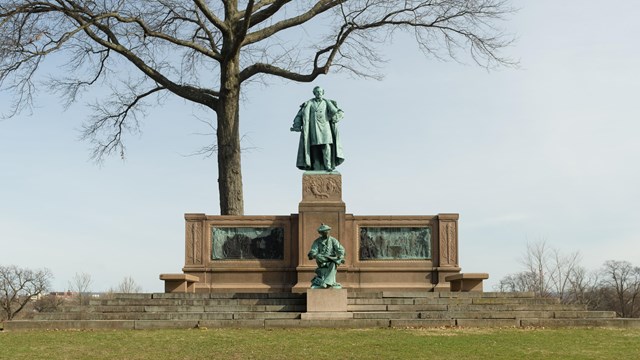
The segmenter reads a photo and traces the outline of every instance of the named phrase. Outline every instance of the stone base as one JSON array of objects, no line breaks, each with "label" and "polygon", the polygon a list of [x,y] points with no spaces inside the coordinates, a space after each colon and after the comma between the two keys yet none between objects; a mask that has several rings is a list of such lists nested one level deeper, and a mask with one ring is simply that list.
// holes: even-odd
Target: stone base
[{"label": "stone base", "polygon": [[353,313],[347,312],[309,312],[301,314],[301,320],[336,320],[353,319]]},{"label": "stone base", "polygon": [[483,292],[483,280],[489,279],[489,275],[486,273],[461,273],[459,274],[446,276],[445,280],[449,282],[452,292]]},{"label": "stone base", "polygon": [[195,292],[195,288],[194,284],[198,282],[199,278],[196,276],[185,274],[161,274],[159,279],[165,281],[165,293],[191,293]]},{"label": "stone base", "polygon": [[346,313],[348,300],[347,299],[347,289],[308,289],[307,294],[307,313]]}]

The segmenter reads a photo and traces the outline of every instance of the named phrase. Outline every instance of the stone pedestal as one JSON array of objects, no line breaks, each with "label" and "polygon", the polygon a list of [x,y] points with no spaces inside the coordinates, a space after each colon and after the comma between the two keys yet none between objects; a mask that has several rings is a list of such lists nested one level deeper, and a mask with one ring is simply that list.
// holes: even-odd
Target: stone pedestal
[{"label": "stone pedestal", "polygon": [[328,225],[332,228],[331,235],[339,240],[343,246],[347,247],[344,242],[345,236],[345,215],[346,207],[342,199],[342,178],[340,173],[334,172],[307,171],[302,176],[302,200],[299,204],[298,225],[298,263],[297,267],[298,281],[292,290],[297,293],[309,288],[311,279],[315,276],[314,271],[316,267],[315,260],[309,260],[307,254],[312,244],[319,236],[317,229],[323,223]]},{"label": "stone pedestal", "polygon": [[319,320],[322,319],[346,319],[353,318],[353,314],[348,312],[347,311],[348,298],[346,289],[308,289],[307,294],[307,312],[302,314],[301,318],[306,320],[313,319]]}]

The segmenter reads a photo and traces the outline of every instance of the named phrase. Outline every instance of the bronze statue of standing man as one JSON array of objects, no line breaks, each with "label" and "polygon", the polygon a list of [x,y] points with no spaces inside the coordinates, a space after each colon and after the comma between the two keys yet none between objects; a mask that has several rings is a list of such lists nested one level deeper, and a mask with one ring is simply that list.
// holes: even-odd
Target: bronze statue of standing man
[{"label": "bronze statue of standing man", "polygon": [[344,161],[344,157],[336,123],[343,118],[343,111],[339,109],[336,101],[324,99],[324,90],[317,85],[313,90],[315,97],[302,104],[294,120],[290,131],[301,132],[296,164],[299,169],[304,170],[326,171],[331,172]]}]

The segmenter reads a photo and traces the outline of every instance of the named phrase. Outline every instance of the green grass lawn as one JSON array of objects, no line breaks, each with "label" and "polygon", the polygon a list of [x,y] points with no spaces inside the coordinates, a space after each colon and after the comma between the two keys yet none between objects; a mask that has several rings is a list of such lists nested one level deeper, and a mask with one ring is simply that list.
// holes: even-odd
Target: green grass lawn
[{"label": "green grass lawn", "polygon": [[640,330],[610,329],[595,328],[591,329],[369,329],[356,330],[324,329],[249,330],[245,329],[215,329],[124,331],[32,331],[0,332],[0,359],[235,359],[518,359],[640,359]]}]

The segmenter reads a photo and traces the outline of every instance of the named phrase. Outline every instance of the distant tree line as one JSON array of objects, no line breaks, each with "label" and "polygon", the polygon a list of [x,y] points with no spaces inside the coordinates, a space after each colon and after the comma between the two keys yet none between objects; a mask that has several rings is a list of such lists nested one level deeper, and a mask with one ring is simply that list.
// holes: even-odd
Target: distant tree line
[{"label": "distant tree line", "polygon": [[[93,282],[91,275],[86,273],[77,273],[69,282],[69,291],[62,293],[50,293],[50,283],[54,276],[48,269],[35,269],[24,268],[13,265],[8,266],[0,265],[0,320],[12,320],[19,316],[27,318],[38,312],[51,312],[58,311],[61,305],[68,304],[87,305],[92,295],[91,286]],[[109,296],[115,293],[137,293],[142,292],[142,288],[131,276],[127,276],[115,287],[110,288],[105,295]]]},{"label": "distant tree line", "polygon": [[628,261],[609,260],[604,262],[601,268],[593,270],[588,270],[580,264],[581,257],[578,251],[566,255],[543,241],[527,245],[527,249],[521,261],[525,269],[519,272],[507,275],[496,285],[496,290],[504,292],[532,292],[541,297],[557,297],[565,304],[585,304],[589,310],[605,310],[614,311],[622,318],[640,317],[640,267],[635,265]]}]

